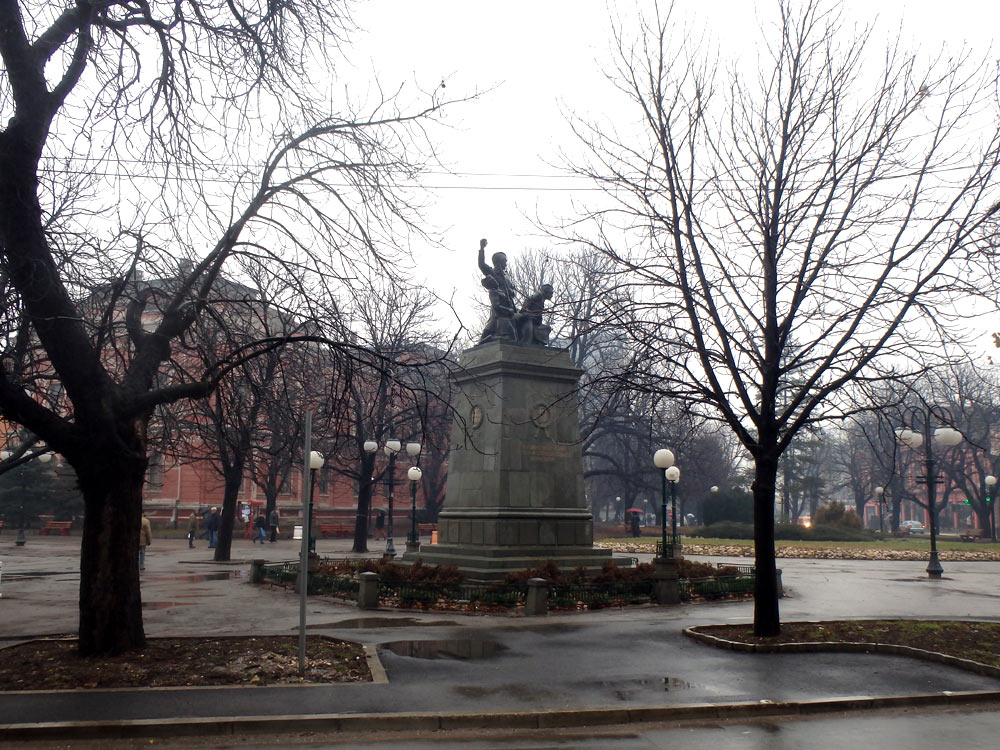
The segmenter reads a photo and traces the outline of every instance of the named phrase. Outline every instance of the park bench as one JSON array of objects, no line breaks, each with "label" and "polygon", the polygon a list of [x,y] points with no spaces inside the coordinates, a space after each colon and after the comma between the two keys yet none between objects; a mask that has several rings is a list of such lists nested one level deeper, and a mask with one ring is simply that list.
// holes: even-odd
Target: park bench
[{"label": "park bench", "polygon": [[418,533],[422,535],[428,535],[437,530],[437,525],[433,523],[422,523],[417,525]]},{"label": "park bench", "polygon": [[985,534],[983,529],[969,528],[962,532],[959,536],[962,541],[973,542],[984,538]]},{"label": "park bench", "polygon": [[71,525],[71,521],[47,521],[42,525],[40,530],[42,535],[48,535],[52,532],[59,532],[60,535],[69,537]]},{"label": "park bench", "polygon": [[326,524],[320,523],[319,530],[323,538],[347,536],[352,536],[354,532],[353,526],[349,524],[338,523],[334,524]]},{"label": "park bench", "polygon": [[890,533],[892,537],[900,537],[909,536],[910,531],[908,527],[901,527],[895,531],[891,531]]}]

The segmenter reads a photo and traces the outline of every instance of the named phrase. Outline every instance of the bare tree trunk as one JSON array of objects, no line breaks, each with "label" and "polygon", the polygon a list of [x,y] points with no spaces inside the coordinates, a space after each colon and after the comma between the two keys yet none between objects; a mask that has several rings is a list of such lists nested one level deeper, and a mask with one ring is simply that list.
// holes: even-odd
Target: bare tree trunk
[{"label": "bare tree trunk", "polygon": [[213,559],[218,562],[225,562],[231,560],[231,548],[236,517],[238,495],[242,485],[243,475],[243,460],[238,460],[226,470],[224,480],[224,493],[218,540]]},{"label": "bare tree trunk", "polygon": [[777,456],[759,455],[755,461],[756,476],[752,486],[754,501],[754,536],[756,579],[756,593],[754,603],[754,634],[763,637],[777,636],[780,632],[780,622],[777,585],[774,536],[774,500],[778,465]]},{"label": "bare tree trunk", "polygon": [[371,507],[371,499],[374,483],[370,478],[374,469],[375,461],[374,454],[362,453],[360,464],[362,477],[368,477],[368,481],[360,481],[359,486],[358,501],[354,537],[354,542],[351,552],[356,553],[363,553],[368,551],[367,545],[368,531],[368,520]]},{"label": "bare tree trunk", "polygon": [[81,561],[79,651],[82,656],[119,654],[145,645],[138,571],[138,548],[142,501],[142,491],[146,465],[145,454],[105,445],[99,454],[92,455],[78,474],[85,505]]}]

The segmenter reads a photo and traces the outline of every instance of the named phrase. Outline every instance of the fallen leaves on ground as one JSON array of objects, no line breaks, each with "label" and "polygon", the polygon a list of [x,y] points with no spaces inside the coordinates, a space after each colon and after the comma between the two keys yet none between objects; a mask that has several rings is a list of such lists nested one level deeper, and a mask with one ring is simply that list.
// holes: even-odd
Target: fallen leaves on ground
[{"label": "fallen leaves on ground", "polygon": [[906,646],[1000,667],[1000,622],[958,621],[882,620],[842,620],[838,621],[782,623],[780,635],[773,637],[755,636],[751,625],[717,625],[697,627],[699,632],[737,642],[757,644],[775,644],[813,642],[853,642],[876,643]]},{"label": "fallen leaves on ground", "polygon": [[[922,561],[928,560],[928,551],[917,549],[873,549],[842,547],[806,548],[808,547],[778,546],[775,550],[775,557],[780,558],[883,560]],[[691,555],[753,557],[754,553],[752,542],[742,545],[701,545],[684,541],[683,554]],[[1000,552],[989,550],[939,550],[939,559],[943,561],[1000,561]],[[604,540],[594,545],[620,553],[654,553],[653,543],[633,542],[620,542]]]},{"label": "fallen leaves on ground", "polygon": [[372,679],[361,644],[312,635],[307,640],[305,678],[298,674],[298,636],[235,636],[206,638],[147,638],[147,647],[118,656],[82,657],[76,653],[76,640],[37,640],[0,650],[0,690],[38,690],[90,688],[252,685],[361,682]]}]

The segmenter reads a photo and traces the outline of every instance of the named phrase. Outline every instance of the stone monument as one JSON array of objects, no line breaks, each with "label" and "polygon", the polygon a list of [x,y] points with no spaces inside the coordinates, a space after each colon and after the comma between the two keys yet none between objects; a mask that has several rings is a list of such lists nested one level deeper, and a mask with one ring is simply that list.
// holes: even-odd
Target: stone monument
[{"label": "stone monument", "polygon": [[576,391],[581,373],[566,350],[548,346],[549,329],[542,320],[543,303],[552,297],[552,286],[544,285],[526,299],[515,314],[514,291],[505,275],[506,257],[496,253],[493,268],[484,263],[485,239],[480,244],[480,266],[484,274],[483,285],[490,291],[491,314],[479,344],[463,352],[456,381],[458,394],[454,407],[446,498],[438,522],[439,544],[424,546],[406,559],[422,559],[425,564],[456,564],[472,579],[489,580],[551,560],[566,572],[582,565],[594,571],[611,558],[611,552],[593,548],[592,514],[586,508]]}]

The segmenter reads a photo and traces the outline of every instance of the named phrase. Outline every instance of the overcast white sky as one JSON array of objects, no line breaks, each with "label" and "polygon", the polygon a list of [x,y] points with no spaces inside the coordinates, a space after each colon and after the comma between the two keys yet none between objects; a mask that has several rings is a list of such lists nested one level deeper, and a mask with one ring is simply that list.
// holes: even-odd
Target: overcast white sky
[{"label": "overcast white sky", "polygon": [[[603,78],[602,61],[609,58],[611,15],[618,17],[628,27],[638,8],[652,8],[651,0],[509,0],[501,3],[464,0],[370,0],[355,7],[355,19],[363,31],[355,36],[350,58],[361,69],[368,65],[388,89],[397,82],[416,81],[430,88],[446,78],[449,93],[465,94],[475,90],[494,89],[448,118],[454,128],[440,144],[442,157],[459,176],[435,175],[428,183],[439,186],[429,218],[444,232],[445,249],[428,258],[426,248],[413,248],[418,258],[433,262],[434,270],[450,269],[438,291],[459,287],[457,301],[480,296],[475,258],[479,237],[489,237],[491,250],[504,250],[515,257],[520,248],[546,246],[524,214],[547,216],[561,212],[572,197],[585,197],[586,182],[561,177],[555,165],[560,148],[574,146],[564,113],[569,109],[586,116],[598,116],[608,109],[608,85]],[[957,48],[964,43],[985,54],[1000,20],[1000,10],[983,0],[952,0],[946,3],[929,0],[844,0],[849,17],[863,23],[877,21],[876,42],[896,33],[902,23],[903,37],[912,46],[930,51],[944,44]],[[686,25],[707,30],[728,53],[751,57],[760,37],[760,19],[774,22],[777,3],[772,0],[675,0],[675,16]]]}]

